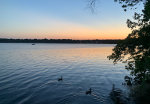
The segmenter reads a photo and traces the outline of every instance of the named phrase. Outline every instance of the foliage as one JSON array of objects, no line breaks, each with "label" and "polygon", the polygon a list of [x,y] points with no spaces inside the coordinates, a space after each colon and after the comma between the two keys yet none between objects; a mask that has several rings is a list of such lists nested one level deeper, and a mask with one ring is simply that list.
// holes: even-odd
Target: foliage
[{"label": "foliage", "polygon": [[149,100],[150,94],[150,84],[146,83],[144,83],[141,85],[135,86],[132,88],[129,96],[133,98],[135,103],[138,104],[149,104],[150,102],[150,98]]},{"label": "foliage", "polygon": [[132,29],[132,33],[127,36],[127,38],[126,38],[118,44],[117,44],[113,50],[113,51],[112,55],[108,56],[109,59],[111,59],[116,63],[120,61],[122,62],[126,62],[127,64],[126,69],[131,71],[131,75],[134,75],[135,77],[135,81],[139,82],[146,81],[150,80],[150,0],[114,0],[120,3],[125,10],[126,12],[126,8],[131,7],[133,8],[136,5],[141,2],[145,3],[144,4],[144,9],[141,14],[139,14],[135,12],[134,17],[135,22],[130,21],[132,20],[127,20],[127,23],[128,27]]},{"label": "foliage", "polygon": [[[115,0],[113,1],[118,2],[122,5],[122,9],[123,7],[125,12],[127,9],[128,8],[132,8],[133,10],[133,7],[142,2],[145,3],[146,0]],[[136,9],[136,8],[135,7],[135,9]]]}]

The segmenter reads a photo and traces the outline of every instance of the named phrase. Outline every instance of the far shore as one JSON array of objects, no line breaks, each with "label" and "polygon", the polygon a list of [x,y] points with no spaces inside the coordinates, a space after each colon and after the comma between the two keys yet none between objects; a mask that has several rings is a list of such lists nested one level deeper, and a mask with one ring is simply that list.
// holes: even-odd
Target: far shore
[{"label": "far shore", "polygon": [[120,42],[122,40],[120,39],[112,39],[98,40],[100,39],[92,40],[79,40],[65,39],[14,39],[0,38],[0,43],[68,43],[69,45],[69,43],[84,44],[116,44]]}]

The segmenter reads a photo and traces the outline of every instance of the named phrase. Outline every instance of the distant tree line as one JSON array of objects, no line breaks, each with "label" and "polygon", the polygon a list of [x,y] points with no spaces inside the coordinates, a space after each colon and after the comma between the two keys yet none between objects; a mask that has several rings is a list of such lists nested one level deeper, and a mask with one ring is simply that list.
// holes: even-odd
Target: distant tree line
[{"label": "distant tree line", "polygon": [[65,39],[10,39],[0,38],[0,43],[82,43],[86,44],[84,43],[91,44],[116,44],[120,42],[122,40],[116,40],[118,39],[114,40],[97,40],[99,39],[95,40],[79,40]]}]

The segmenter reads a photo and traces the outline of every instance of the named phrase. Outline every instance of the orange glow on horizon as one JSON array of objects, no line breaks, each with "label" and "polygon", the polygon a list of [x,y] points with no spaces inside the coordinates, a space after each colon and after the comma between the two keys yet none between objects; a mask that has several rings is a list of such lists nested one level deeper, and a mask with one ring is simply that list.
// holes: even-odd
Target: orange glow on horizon
[{"label": "orange glow on horizon", "polygon": [[18,26],[17,28],[11,27],[6,29],[2,29],[4,30],[0,32],[0,34],[5,34],[0,37],[1,38],[17,38],[26,39],[24,38],[31,39],[45,39],[43,38],[52,39],[71,39],[84,40],[103,39],[123,39],[132,31],[126,27],[125,24],[114,25],[114,24],[107,25],[99,23],[97,26],[91,26],[74,22],[67,21],[54,18],[50,18],[41,16],[36,16],[39,17],[35,19],[31,25],[28,24],[24,26]]},{"label": "orange glow on horizon", "polygon": [[[110,29],[96,30],[93,29],[81,28],[80,27],[75,29],[73,28],[72,28],[66,32],[64,28],[63,32],[60,30],[57,31],[59,32],[45,30],[46,31],[44,32],[43,32],[44,30],[36,30],[38,32],[32,32],[30,31],[22,33],[23,32],[18,32],[13,35],[15,36],[9,37],[4,37],[5,38],[13,38],[11,37],[15,38],[26,39],[24,38],[31,39],[45,39],[43,38],[52,39],[67,39],[82,40],[86,40],[103,39],[122,39],[126,38],[126,36],[132,31],[127,28],[121,28],[117,30],[114,28]],[[10,33],[7,35],[10,36],[8,35],[12,33]]]}]

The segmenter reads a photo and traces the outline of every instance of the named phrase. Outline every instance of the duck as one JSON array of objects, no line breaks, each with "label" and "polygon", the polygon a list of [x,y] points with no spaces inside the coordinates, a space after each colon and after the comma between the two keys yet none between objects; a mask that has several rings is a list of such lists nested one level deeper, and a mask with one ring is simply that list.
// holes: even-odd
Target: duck
[{"label": "duck", "polygon": [[87,91],[86,92],[87,96],[89,93],[89,96],[92,92],[92,89],[91,88]]},{"label": "duck", "polygon": [[63,81],[63,77],[61,76],[62,77],[58,78],[58,81]]}]

